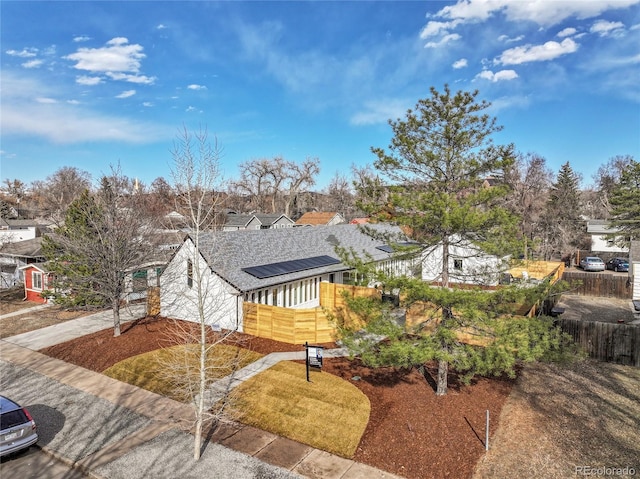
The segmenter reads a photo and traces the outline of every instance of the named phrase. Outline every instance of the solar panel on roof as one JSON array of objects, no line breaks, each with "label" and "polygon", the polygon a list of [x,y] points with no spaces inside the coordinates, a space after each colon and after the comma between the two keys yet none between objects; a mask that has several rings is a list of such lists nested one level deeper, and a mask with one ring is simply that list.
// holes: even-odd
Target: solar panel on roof
[{"label": "solar panel on roof", "polygon": [[419,243],[407,241],[408,242],[400,242],[396,243],[392,246],[393,245],[385,245],[377,246],[376,249],[378,249],[386,253],[392,253],[398,249],[399,248],[415,246],[419,246]]},{"label": "solar panel on roof", "polygon": [[327,255],[319,256],[295,260],[285,261],[245,268],[242,268],[243,271],[257,278],[262,279],[307,270],[340,263],[340,260]]}]

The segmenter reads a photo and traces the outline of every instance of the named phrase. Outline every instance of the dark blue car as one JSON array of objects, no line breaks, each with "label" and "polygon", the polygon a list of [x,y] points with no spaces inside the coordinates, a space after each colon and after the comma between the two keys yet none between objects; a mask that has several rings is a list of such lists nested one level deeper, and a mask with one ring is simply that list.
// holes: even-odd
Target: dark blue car
[{"label": "dark blue car", "polygon": [[629,268],[629,264],[627,259],[622,258],[611,258],[606,264],[606,268],[618,272],[628,272]]}]

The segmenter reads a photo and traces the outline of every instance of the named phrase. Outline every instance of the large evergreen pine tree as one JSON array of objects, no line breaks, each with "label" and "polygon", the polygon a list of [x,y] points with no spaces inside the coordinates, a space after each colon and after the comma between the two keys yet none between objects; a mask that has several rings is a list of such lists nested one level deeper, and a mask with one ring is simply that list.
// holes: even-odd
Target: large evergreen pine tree
[{"label": "large evergreen pine tree", "polygon": [[613,189],[611,195],[610,202],[612,206],[612,220],[611,225],[619,231],[615,236],[623,245],[628,247],[630,240],[636,240],[640,239],[640,162],[633,160],[623,171],[621,175],[620,181]]},{"label": "large evergreen pine tree", "polygon": [[[337,318],[342,339],[352,353],[361,357],[368,365],[421,366],[432,359],[438,361],[437,395],[447,394],[449,364],[467,375],[512,372],[517,359],[535,359],[557,342],[558,335],[549,322],[527,319],[510,320],[512,305],[523,299],[525,288],[506,288],[496,292],[458,287],[450,281],[454,264],[449,255],[454,246],[468,242],[480,247],[481,252],[502,256],[521,251],[517,238],[517,218],[502,206],[508,191],[502,178],[503,171],[514,162],[514,146],[495,146],[490,136],[501,129],[485,112],[490,104],[477,101],[478,92],[452,94],[446,86],[443,94],[431,87],[431,98],[420,100],[415,109],[407,112],[405,119],[390,122],[394,134],[388,152],[380,148],[372,148],[377,157],[375,165],[382,178],[373,177],[359,186],[360,207],[379,220],[391,221],[401,226],[428,250],[439,248],[443,254],[438,288],[417,278],[405,277],[393,278],[378,272],[376,279],[385,285],[385,289],[400,291],[401,306],[408,307],[417,304],[431,305],[418,325],[410,327],[399,323],[382,303],[361,298],[349,301],[350,308],[364,320],[367,334],[363,335],[350,323]],[[461,335],[470,335],[476,340],[463,342]]]}]

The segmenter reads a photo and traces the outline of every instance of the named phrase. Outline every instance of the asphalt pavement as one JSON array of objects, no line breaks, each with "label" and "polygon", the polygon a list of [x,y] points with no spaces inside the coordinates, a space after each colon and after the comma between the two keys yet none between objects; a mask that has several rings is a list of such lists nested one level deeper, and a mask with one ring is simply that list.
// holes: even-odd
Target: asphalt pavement
[{"label": "asphalt pavement", "polygon": [[[0,390],[29,409],[38,425],[39,437],[38,445],[44,451],[96,479],[187,478],[249,478],[272,479],[301,477],[333,479],[393,478],[397,476],[255,428],[235,423],[226,424],[209,433],[199,460],[193,458],[193,407],[39,353],[39,349],[110,327],[112,319],[110,310],[8,338],[0,341]],[[228,379],[239,382],[278,362],[273,359],[248,368],[241,375]],[[123,312],[123,322],[144,316],[144,307],[134,307]]]}]

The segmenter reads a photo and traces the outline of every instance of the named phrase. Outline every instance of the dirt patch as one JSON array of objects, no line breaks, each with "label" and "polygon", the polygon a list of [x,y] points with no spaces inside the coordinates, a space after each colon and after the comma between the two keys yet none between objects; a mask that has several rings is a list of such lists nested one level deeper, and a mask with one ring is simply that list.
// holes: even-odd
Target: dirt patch
[{"label": "dirt patch", "polygon": [[[636,477],[640,472],[640,369],[588,360],[568,365],[532,364],[524,368],[502,412],[499,430],[490,443],[490,451],[479,463],[474,479],[496,479],[518,477],[541,477],[557,479],[587,475],[626,477]],[[616,469],[616,473],[584,474],[585,467]]]},{"label": "dirt patch", "polygon": [[[484,453],[484,435],[485,411],[489,409],[496,429],[502,406],[509,395],[513,382],[508,380],[480,379],[468,387],[460,384],[452,377],[449,395],[437,397],[425,378],[415,370],[400,370],[389,368],[372,370],[355,361],[340,359],[326,359],[321,374],[335,374],[351,382],[369,397],[371,404],[370,420],[353,459],[410,479],[444,478],[470,478],[478,461]],[[122,359],[176,343],[170,337],[177,323],[171,320],[146,318],[123,326],[123,333],[115,339],[110,329],[41,350],[45,354],[100,372]],[[262,353],[281,351],[302,351],[303,347],[240,334],[237,339],[243,347]],[[332,343],[324,347],[335,347]]]}]

